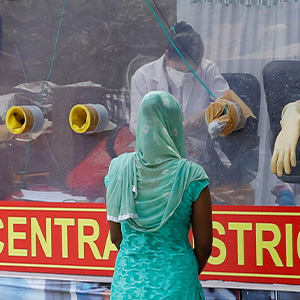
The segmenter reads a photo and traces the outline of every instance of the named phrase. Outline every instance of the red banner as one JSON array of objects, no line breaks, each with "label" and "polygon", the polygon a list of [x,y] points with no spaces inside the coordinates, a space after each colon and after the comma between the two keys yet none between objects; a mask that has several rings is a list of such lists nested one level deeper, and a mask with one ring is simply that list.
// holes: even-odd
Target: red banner
[{"label": "red banner", "polygon": [[[117,250],[111,242],[104,204],[21,202],[1,202],[0,233],[0,270],[5,271],[67,274],[82,275],[112,276]],[[213,213],[213,222],[214,232],[213,251],[208,263],[199,279],[205,280],[218,280],[257,283],[300,284],[300,208],[296,207],[229,206],[214,206]]]},{"label": "red banner", "polygon": [[59,203],[25,202],[1,202],[0,211],[0,266],[1,270],[23,272],[52,273],[67,274],[112,276],[117,250],[110,240],[108,224],[106,220],[106,213],[104,204]]},{"label": "red banner", "polygon": [[300,284],[300,207],[294,207],[236,206],[215,206],[213,214],[213,225],[214,231],[213,252],[205,269],[200,278],[203,280],[215,280],[232,281],[256,283]]}]

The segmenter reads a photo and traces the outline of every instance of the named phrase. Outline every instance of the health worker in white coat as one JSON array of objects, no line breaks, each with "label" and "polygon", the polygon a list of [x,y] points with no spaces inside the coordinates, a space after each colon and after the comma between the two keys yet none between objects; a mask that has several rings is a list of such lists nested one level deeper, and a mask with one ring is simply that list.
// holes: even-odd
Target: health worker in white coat
[{"label": "health worker in white coat", "polygon": [[[202,128],[205,123],[205,110],[214,99],[190,70],[171,43],[170,42],[164,54],[158,59],[143,66],[136,71],[131,80],[131,105],[130,128],[133,134],[136,134],[137,123],[140,106],[143,96],[151,91],[158,90],[166,91],[172,94],[179,102],[183,114],[184,126],[186,134],[193,133]],[[193,30],[192,26],[183,21],[174,25],[173,29],[174,33],[173,40],[174,43],[190,66],[216,98],[220,98],[229,87],[228,84],[221,74],[216,64],[208,59],[203,58],[204,46],[201,38],[199,34]]]}]

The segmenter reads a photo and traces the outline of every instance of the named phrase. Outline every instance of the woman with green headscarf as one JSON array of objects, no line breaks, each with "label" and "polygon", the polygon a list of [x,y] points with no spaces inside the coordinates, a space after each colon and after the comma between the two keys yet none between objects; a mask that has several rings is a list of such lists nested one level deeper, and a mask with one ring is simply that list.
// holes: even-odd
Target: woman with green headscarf
[{"label": "woman with green headscarf", "polygon": [[[117,247],[119,251],[116,261],[111,291],[111,300],[128,299],[152,299],[193,300],[204,299],[202,288],[198,278],[210,255],[212,244],[212,220],[211,203],[207,176],[202,167],[185,159],[184,139],[181,110],[177,101],[170,93],[159,91],[153,91],[144,96],[140,109],[137,132],[137,152],[121,154],[112,161],[107,175],[105,179],[107,188],[106,206],[112,241]],[[195,247],[191,247],[188,236],[191,225],[193,230]]]}]

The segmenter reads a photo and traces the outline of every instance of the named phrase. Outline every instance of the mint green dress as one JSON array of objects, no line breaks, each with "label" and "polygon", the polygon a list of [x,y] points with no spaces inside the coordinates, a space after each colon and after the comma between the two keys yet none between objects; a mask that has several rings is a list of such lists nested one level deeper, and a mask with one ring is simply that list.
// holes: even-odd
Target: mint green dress
[{"label": "mint green dress", "polygon": [[140,300],[205,300],[202,288],[198,278],[198,265],[188,238],[188,234],[190,229],[192,206],[193,202],[197,199],[203,188],[208,185],[208,180],[192,181],[183,195],[182,200],[172,216],[158,231],[152,232],[146,232],[138,231],[130,226],[127,220],[121,222],[121,227],[123,238],[119,252],[116,260],[114,273],[111,290],[111,300],[123,300],[127,299]]}]

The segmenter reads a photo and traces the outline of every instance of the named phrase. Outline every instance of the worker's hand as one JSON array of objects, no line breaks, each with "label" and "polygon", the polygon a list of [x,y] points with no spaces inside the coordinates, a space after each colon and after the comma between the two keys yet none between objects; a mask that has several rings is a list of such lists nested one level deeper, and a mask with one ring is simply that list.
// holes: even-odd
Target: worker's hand
[{"label": "worker's hand", "polygon": [[291,170],[291,166],[294,167],[296,166],[296,149],[297,143],[299,139],[300,133],[300,102],[293,102],[285,106],[282,113],[281,125],[282,129],[278,135],[275,142],[274,149],[271,161],[271,169],[272,173],[277,174],[280,178],[283,174],[283,169],[286,174],[290,174]]},{"label": "worker's hand", "polygon": [[249,107],[240,98],[235,92],[231,90],[227,90],[222,97],[218,99],[209,106],[206,111],[206,121],[208,126],[208,130],[212,137],[221,136],[223,137],[228,135],[234,131],[234,130],[238,130],[244,127],[247,118],[250,117],[256,118]]},{"label": "worker's hand", "polygon": [[[241,113],[238,107],[238,104],[234,102],[220,98],[214,102],[210,104],[206,111],[206,122],[209,127],[214,124],[220,128],[221,128],[221,131],[214,134],[213,135],[227,136],[229,134],[235,129],[240,118]],[[212,124],[210,123],[215,122]]]},{"label": "worker's hand", "polygon": [[194,133],[202,128],[202,127],[205,123],[205,110],[201,110],[201,111],[196,112],[191,116],[185,120],[183,124],[184,130],[185,135],[193,134]]}]

